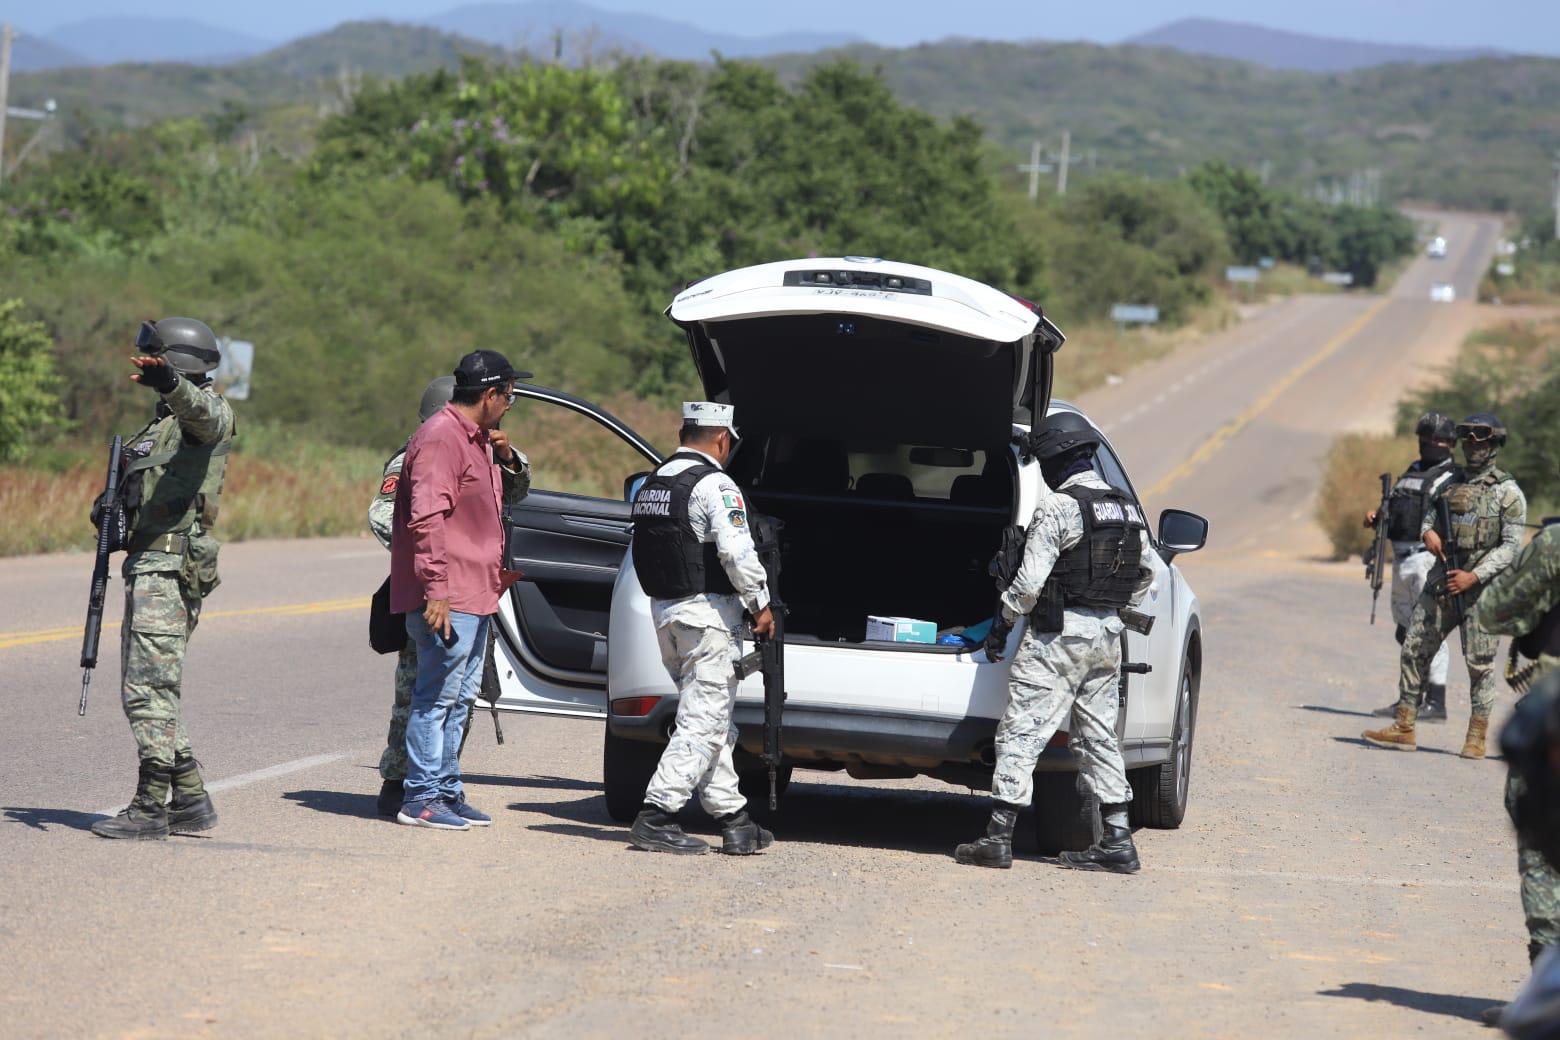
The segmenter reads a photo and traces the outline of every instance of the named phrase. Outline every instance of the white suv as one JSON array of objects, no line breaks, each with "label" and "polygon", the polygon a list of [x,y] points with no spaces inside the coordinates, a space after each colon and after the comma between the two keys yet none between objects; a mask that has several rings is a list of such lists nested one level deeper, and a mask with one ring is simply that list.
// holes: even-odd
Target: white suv
[{"label": "white suv", "polygon": [[[926,619],[942,630],[978,624],[994,614],[997,593],[986,568],[1008,524],[1027,523],[1044,488],[1038,462],[1020,457],[1012,438],[1028,429],[1034,411],[1076,410],[1050,398],[1052,360],[1064,337],[1035,306],[986,285],[943,271],[861,257],[788,261],[738,270],[696,283],[677,296],[667,313],[685,331],[707,398],[734,403],[743,439],[729,467],[753,510],[784,521],[780,591],[787,608],[783,780],[796,768],[845,772],[861,780],[925,775],[977,789],[990,787],[995,725],[1005,706],[1008,667],[967,646],[867,641],[868,615]],[[603,410],[559,391],[522,385],[520,395],[583,413],[616,433],[645,460],[640,472],[624,474],[624,499],[603,499],[536,489],[510,516],[510,563],[528,574],[500,606],[501,708],[606,719],[602,774],[609,812],[620,821],[632,819],[675,717],[677,695],[662,663],[645,596],[628,557],[630,491],[661,457],[650,443]],[[1206,541],[1207,521],[1188,512],[1166,510],[1148,561],[1156,576],[1141,610],[1155,618],[1150,635],[1126,632],[1119,726],[1140,824],[1176,828],[1185,814],[1202,660],[1199,603],[1172,560]],[[1042,849],[1084,848],[1092,837],[1091,815],[1075,788],[1076,763],[1062,731],[1042,757],[1036,775],[1036,833]],[[742,681],[736,708],[744,766],[758,776],[763,702],[760,676]],[[1136,498],[1117,454],[1104,443],[1096,459],[1104,480]]]}]

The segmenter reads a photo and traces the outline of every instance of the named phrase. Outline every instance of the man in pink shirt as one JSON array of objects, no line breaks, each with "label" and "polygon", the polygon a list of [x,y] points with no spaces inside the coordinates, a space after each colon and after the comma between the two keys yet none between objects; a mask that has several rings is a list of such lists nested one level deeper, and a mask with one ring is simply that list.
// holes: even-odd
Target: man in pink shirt
[{"label": "man in pink shirt", "polygon": [[458,755],[465,718],[479,688],[490,626],[501,595],[520,575],[503,569],[503,504],[506,497],[522,498],[529,483],[529,464],[497,427],[514,400],[513,383],[531,374],[517,371],[496,351],[478,350],[464,356],[456,369],[452,401],[422,424],[407,445],[392,524],[390,610],[405,614],[408,636],[417,646],[418,667],[407,728],[407,765],[403,805],[396,818],[401,824],[456,830],[492,824],[491,818],[464,800]]}]

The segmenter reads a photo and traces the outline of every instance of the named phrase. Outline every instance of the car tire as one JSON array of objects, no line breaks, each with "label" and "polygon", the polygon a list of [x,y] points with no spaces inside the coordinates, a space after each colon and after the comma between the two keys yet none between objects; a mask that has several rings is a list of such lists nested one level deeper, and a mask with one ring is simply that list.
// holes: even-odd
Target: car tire
[{"label": "car tire", "polygon": [[644,799],[645,791],[657,767],[664,745],[657,742],[643,741],[615,736],[608,726],[605,731],[602,764],[603,787],[609,816],[618,823],[629,823],[636,817]]},{"label": "car tire", "polygon": [[1134,771],[1131,813],[1134,823],[1157,829],[1177,829],[1184,819],[1189,799],[1189,783],[1196,726],[1199,678],[1194,655],[1188,653],[1176,706],[1176,720],[1168,762]]},{"label": "car tire", "polygon": [[1099,823],[1098,810],[1093,797],[1080,791],[1078,774],[1073,771],[1061,772],[1043,772],[1034,774],[1033,825],[1037,848],[1041,855],[1055,855],[1062,851],[1082,851],[1096,842]]}]

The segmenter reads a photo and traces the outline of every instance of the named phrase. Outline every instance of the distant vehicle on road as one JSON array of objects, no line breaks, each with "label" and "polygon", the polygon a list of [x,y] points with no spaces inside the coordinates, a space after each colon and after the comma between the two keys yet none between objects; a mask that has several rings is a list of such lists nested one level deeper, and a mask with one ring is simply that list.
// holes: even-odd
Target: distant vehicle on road
[{"label": "distant vehicle on road", "polygon": [[1426,251],[1427,257],[1440,259],[1446,257],[1448,247],[1447,240],[1442,236],[1437,235],[1427,244]]},{"label": "distant vehicle on road", "polygon": [[1450,283],[1441,282],[1433,284],[1429,292],[1429,297],[1434,302],[1452,303],[1457,299],[1455,289]]},{"label": "distant vehicle on road", "polygon": [[[860,257],[787,261],[733,271],[695,283],[675,298],[667,315],[685,331],[707,398],[734,403],[742,440],[729,466],[751,509],[783,520],[781,594],[788,605],[783,786],[793,767],[885,780],[925,775],[975,790],[990,787],[995,727],[1006,703],[1009,664],[989,662],[977,644],[877,642],[867,638],[868,615],[929,619],[941,630],[991,618],[997,595],[986,569],[1007,525],[1027,522],[1044,490],[1039,464],[1012,443],[1039,415],[1077,409],[1051,397],[1052,358],[1064,337],[1039,309],[994,288],[944,271]],[[677,694],[666,673],[645,595],[629,558],[629,502],[559,493],[534,487],[509,517],[511,561],[528,575],[501,603],[499,637],[500,708],[605,719],[603,781],[608,813],[626,823],[637,811],[676,714]],[[1134,794],[1133,817],[1149,827],[1175,828],[1185,814],[1203,656],[1199,601],[1173,560],[1204,544],[1206,520],[1170,509],[1160,519],[1147,560],[1155,579],[1141,609],[1155,618],[1150,634],[1123,632],[1124,660],[1143,666],[1122,675],[1119,731]],[[1036,836],[1042,848],[1079,848],[1092,841],[1092,818],[1076,793],[1077,756],[1061,732],[1041,758],[1036,776]],[[643,457],[637,473],[623,470],[625,497],[662,456],[647,441],[595,406],[557,391],[521,384],[519,395],[594,418]],[[743,681],[735,711],[744,786],[761,778],[762,690],[757,676]],[[1138,501],[1121,459],[1103,442],[1095,462],[1104,481]]]}]

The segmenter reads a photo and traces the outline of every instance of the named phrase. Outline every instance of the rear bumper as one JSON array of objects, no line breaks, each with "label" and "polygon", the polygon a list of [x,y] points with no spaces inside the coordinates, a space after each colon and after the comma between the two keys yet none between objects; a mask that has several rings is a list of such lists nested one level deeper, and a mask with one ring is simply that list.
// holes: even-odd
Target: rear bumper
[{"label": "rear bumper", "polygon": [[[788,705],[784,714],[782,742],[786,758],[805,767],[810,762],[835,765],[861,764],[927,771],[954,765],[989,769],[994,759],[995,719],[977,717],[953,718],[824,706]],[[677,699],[664,697],[646,716],[608,715],[608,725],[614,736],[665,743],[675,718]],[[762,750],[763,710],[761,705],[740,701],[735,708],[739,747],[755,755]],[[1050,747],[1042,754],[1037,771],[1075,771],[1077,757],[1065,747]]]}]

